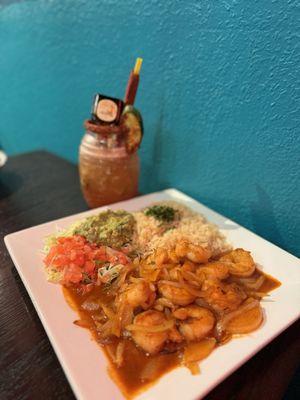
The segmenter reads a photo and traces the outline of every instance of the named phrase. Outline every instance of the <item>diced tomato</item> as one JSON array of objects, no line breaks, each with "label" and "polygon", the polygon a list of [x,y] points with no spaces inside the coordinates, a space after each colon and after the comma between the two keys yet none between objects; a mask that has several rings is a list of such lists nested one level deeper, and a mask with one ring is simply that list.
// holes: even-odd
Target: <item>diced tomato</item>
[{"label": "diced tomato", "polygon": [[129,263],[129,258],[123,253],[119,251],[114,250],[110,248],[107,248],[107,258],[109,262],[114,263],[118,263],[125,264],[125,265]]},{"label": "diced tomato", "polygon": [[69,263],[69,259],[66,255],[62,254],[58,254],[53,261],[52,265],[58,268],[59,269],[61,269]]},{"label": "diced tomato", "polygon": [[71,261],[74,261],[76,259],[77,255],[77,251],[74,249],[73,248],[70,252],[70,253],[69,257]]},{"label": "diced tomato", "polygon": [[84,267],[84,271],[89,274],[92,274],[94,271],[95,267],[95,263],[96,262],[92,261],[89,260],[85,262]]},{"label": "diced tomato", "polygon": [[81,254],[80,255],[79,253],[73,261],[76,265],[81,266],[83,266],[85,262],[85,258],[86,259],[85,255]]},{"label": "diced tomato", "polygon": [[83,248],[84,252],[87,254],[91,253],[92,251],[92,247],[90,246],[91,245],[85,244]]},{"label": "diced tomato", "polygon": [[128,264],[129,260],[127,256],[124,254],[120,252],[119,252],[117,257],[118,257],[119,262],[122,264]]},{"label": "diced tomato", "polygon": [[[80,284],[79,286],[84,288],[96,283],[97,275],[97,265],[96,261],[107,262],[107,261],[113,264],[127,264],[130,260],[124,253],[105,246],[98,246],[94,243],[90,243],[83,237],[79,235],[75,235],[68,237],[61,237],[57,239],[57,243],[51,247],[47,256],[45,257],[44,262],[47,267],[54,267],[59,271],[63,271],[63,284]],[[87,278],[91,280],[91,284],[85,282]]]},{"label": "diced tomato", "polygon": [[74,264],[72,262],[65,270],[64,277],[64,281],[67,283],[79,283],[82,279],[82,269]]},{"label": "diced tomato", "polygon": [[104,246],[100,246],[100,247],[96,249],[96,257],[99,259],[103,259],[104,261],[107,257],[106,247]]}]

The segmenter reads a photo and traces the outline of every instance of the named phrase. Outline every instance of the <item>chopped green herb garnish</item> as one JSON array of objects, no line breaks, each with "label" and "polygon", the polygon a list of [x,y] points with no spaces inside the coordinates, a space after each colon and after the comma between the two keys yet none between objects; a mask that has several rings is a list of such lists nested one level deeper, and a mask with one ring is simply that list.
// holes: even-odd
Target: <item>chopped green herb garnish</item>
[{"label": "chopped green herb garnish", "polygon": [[154,206],[147,208],[144,212],[146,216],[151,216],[155,218],[160,221],[167,222],[172,222],[175,218],[176,212],[173,208],[168,206],[164,206],[154,205]]}]

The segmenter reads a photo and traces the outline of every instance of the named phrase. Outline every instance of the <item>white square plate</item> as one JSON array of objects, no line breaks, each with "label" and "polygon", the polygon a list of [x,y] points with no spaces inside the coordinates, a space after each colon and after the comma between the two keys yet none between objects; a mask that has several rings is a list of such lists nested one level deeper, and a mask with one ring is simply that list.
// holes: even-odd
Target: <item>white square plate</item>
[{"label": "white square plate", "polygon": [[[218,214],[175,189],[171,189],[111,205],[112,210],[122,208],[129,211],[138,210],[155,201],[168,200],[177,200],[206,216],[208,220],[216,224],[235,247],[242,247],[251,251],[257,263],[261,265],[264,271],[272,275],[281,281],[282,285],[271,293],[271,301],[263,303],[266,319],[262,327],[253,333],[232,341],[214,351],[208,358],[201,362],[201,375],[194,376],[185,368],[178,368],[163,376],[158,383],[138,396],[137,400],[166,400],[191,400],[201,398],[262,348],[296,320],[300,314],[300,260],[230,220]],[[41,251],[44,237],[56,231],[57,227],[66,228],[74,221],[97,213],[100,208],[64,218],[14,233],[5,237],[5,243],[34,305],[75,394],[78,400],[113,400],[123,399],[122,394],[106,372],[107,360],[98,345],[92,340],[88,331],[74,325],[73,322],[77,317],[67,304],[63,296],[60,286],[48,283],[44,275]]]}]

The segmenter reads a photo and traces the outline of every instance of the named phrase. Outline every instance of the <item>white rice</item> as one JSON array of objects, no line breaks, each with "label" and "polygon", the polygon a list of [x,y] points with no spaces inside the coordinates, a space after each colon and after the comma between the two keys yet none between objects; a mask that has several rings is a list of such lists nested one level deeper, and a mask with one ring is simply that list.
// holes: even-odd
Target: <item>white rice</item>
[{"label": "white rice", "polygon": [[137,222],[137,231],[135,240],[142,253],[146,253],[162,247],[167,248],[173,248],[177,242],[181,240],[186,240],[196,245],[198,245],[211,250],[213,257],[231,249],[231,247],[224,236],[219,230],[217,226],[207,221],[204,216],[192,210],[183,204],[173,201],[162,201],[150,205],[160,205],[171,207],[177,211],[180,219],[173,224],[169,224],[166,229],[158,220],[151,216],[146,216],[143,211],[135,212],[134,215]]}]

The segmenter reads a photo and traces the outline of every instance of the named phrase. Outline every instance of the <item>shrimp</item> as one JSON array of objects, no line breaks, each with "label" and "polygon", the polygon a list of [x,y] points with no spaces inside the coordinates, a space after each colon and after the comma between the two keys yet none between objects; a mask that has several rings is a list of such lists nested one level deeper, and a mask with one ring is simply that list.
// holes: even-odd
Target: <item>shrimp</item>
[{"label": "shrimp", "polygon": [[180,269],[180,264],[179,266],[175,266],[175,267],[169,270],[169,278],[174,281],[178,281],[179,277],[178,272]]},{"label": "shrimp", "polygon": [[[135,343],[140,347],[147,353],[152,354],[156,354],[161,351],[164,345],[168,338],[169,333],[168,331],[156,332],[145,332],[137,330],[138,331],[132,331],[131,335]],[[148,327],[153,327],[165,324],[167,320],[164,314],[161,312],[153,310],[148,310],[137,315],[134,319],[134,324],[141,326]]]},{"label": "shrimp", "polygon": [[168,336],[168,340],[175,343],[181,343],[183,341],[183,337],[182,336],[176,327],[174,327],[169,331]]},{"label": "shrimp", "polygon": [[179,331],[184,337],[187,341],[192,341],[199,340],[203,338],[208,335],[213,328],[215,323],[215,319],[213,313],[206,308],[194,305],[191,305],[183,308],[179,308],[173,312],[173,316],[183,322],[179,322]]},{"label": "shrimp", "polygon": [[214,280],[206,280],[203,286],[202,285],[203,296],[207,303],[212,306],[213,309],[218,312],[221,313],[234,310],[238,308],[238,307],[247,296],[241,288],[241,287],[234,283],[226,284],[222,282]]},{"label": "shrimp", "polygon": [[124,293],[124,297],[123,298],[126,303],[133,308],[141,306],[143,309],[147,309],[151,307],[155,300],[156,295],[155,294],[155,289],[151,287],[151,285],[147,281],[140,280],[139,282],[131,283],[127,288]]},{"label": "shrimp", "polygon": [[168,262],[168,251],[163,248],[158,248],[155,254],[155,264],[159,267],[160,267],[164,264]]},{"label": "shrimp", "polygon": [[254,273],[255,269],[255,264],[250,252],[240,248],[234,250],[227,254],[226,254],[220,258],[220,262],[225,262],[228,266],[230,274],[240,277],[248,277]]},{"label": "shrimp", "polygon": [[178,258],[186,258],[191,261],[195,263],[207,263],[210,257],[211,257],[211,253],[209,250],[202,247],[198,245],[195,245],[186,241],[182,240],[177,243],[175,247],[175,253]]},{"label": "shrimp", "polygon": [[180,259],[176,254],[175,249],[171,249],[159,248],[155,251],[154,258],[156,266],[160,268],[161,267],[167,264],[172,263],[178,263]]},{"label": "shrimp", "polygon": [[196,264],[188,260],[187,260],[183,263],[182,268],[183,270],[191,272],[195,272],[197,267],[197,265],[194,265]]},{"label": "shrimp", "polygon": [[203,273],[206,278],[215,279],[213,278],[222,280],[227,278],[229,275],[229,270],[228,266],[224,263],[217,261],[213,261],[215,262],[210,262],[198,268],[196,272],[198,276],[203,276]]},{"label": "shrimp", "polygon": [[176,282],[175,281],[173,286],[172,283],[159,282],[158,285],[158,289],[160,294],[165,298],[169,300],[175,305],[185,306],[193,302],[196,298],[197,297],[190,293],[184,288],[179,286],[175,286]]}]

